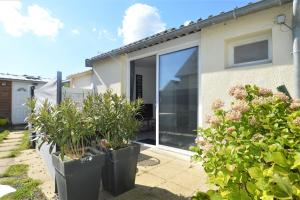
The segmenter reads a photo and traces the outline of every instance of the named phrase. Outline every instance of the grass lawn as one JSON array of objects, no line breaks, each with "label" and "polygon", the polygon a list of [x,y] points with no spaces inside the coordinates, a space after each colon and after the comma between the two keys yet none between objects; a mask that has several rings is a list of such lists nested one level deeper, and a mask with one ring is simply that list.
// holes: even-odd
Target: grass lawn
[{"label": "grass lawn", "polygon": [[24,134],[22,138],[21,144],[15,149],[12,151],[11,152],[7,157],[17,157],[21,152],[22,151],[29,148],[29,131],[24,131],[23,134]]},{"label": "grass lawn", "polygon": [[0,133],[0,143],[8,136],[9,132],[10,131],[5,130],[1,132]]},{"label": "grass lawn", "polygon": [[13,165],[11,166],[1,175],[0,184],[9,185],[15,188],[16,192],[8,194],[1,198],[1,200],[23,200],[27,199],[34,200],[46,200],[46,198],[39,188],[37,186],[41,184],[41,182],[30,178],[27,176],[28,166],[29,165],[20,164],[16,164],[18,165]]}]

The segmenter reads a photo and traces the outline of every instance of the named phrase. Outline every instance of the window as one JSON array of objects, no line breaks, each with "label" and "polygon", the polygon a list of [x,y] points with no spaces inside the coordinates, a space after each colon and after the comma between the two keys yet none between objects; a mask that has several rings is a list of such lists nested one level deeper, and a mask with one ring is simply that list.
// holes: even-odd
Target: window
[{"label": "window", "polygon": [[240,66],[244,66],[258,64],[270,63],[272,61],[271,48],[271,43],[272,41],[270,35],[264,35],[262,36],[249,38],[246,40],[234,41],[236,42],[229,43],[229,66],[231,67]]},{"label": "window", "polygon": [[141,98],[143,98],[143,83],[142,85],[143,81],[143,76],[141,75],[136,74],[136,99]]}]

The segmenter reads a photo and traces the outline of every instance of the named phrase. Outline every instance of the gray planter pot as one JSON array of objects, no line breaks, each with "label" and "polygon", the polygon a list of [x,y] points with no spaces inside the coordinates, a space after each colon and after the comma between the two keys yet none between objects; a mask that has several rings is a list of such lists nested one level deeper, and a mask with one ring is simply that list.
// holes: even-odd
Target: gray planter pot
[{"label": "gray planter pot", "polygon": [[59,152],[52,154],[52,161],[55,168],[55,174],[56,184],[58,191],[58,195],[60,200],[81,200],[85,199],[92,200],[98,200],[101,181],[102,168],[104,164],[105,158],[105,154],[94,149],[89,148],[88,150],[91,155],[78,160],[64,161],[63,163],[59,157]]},{"label": "gray planter pot", "polygon": [[102,174],[103,188],[110,193],[115,196],[121,194],[134,188],[135,184],[135,179],[137,170],[137,166],[138,156],[140,152],[140,145],[136,144],[131,144],[130,146],[120,149],[106,152],[105,166],[103,168]]}]

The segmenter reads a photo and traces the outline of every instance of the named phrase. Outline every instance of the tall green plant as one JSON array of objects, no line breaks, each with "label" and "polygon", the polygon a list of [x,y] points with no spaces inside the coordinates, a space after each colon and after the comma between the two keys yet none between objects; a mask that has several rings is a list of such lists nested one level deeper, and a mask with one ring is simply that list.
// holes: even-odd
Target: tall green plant
[{"label": "tall green plant", "polygon": [[137,117],[141,108],[142,102],[141,100],[131,102],[123,96],[119,96],[115,94],[110,90],[109,90],[103,94],[97,94],[91,95],[87,97],[83,104],[84,105],[83,110],[86,116],[88,121],[93,125],[92,129],[97,133],[97,139],[100,140],[105,141],[103,146],[107,148],[116,149],[122,148],[128,144],[129,140],[133,139],[137,132],[140,126],[140,122]]},{"label": "tall green plant", "polygon": [[231,89],[229,94],[236,99],[231,103],[231,107],[228,111],[222,108],[224,104],[221,100],[215,101],[212,106],[214,115],[208,117],[207,122],[210,126],[207,128],[200,128],[198,136],[196,140],[197,145],[190,149],[197,153],[193,158],[201,161],[208,176],[209,183],[215,185],[218,189],[214,191],[210,190],[207,194],[199,193],[192,199],[228,199],[232,200],[243,199],[261,199],[265,200],[278,199],[300,199],[300,100],[292,100],[282,93],[273,94],[271,90],[266,89],[255,86],[246,85],[246,86],[237,86]]},{"label": "tall green plant", "polygon": [[47,100],[43,102],[42,106],[37,110],[35,110],[34,105],[34,101],[27,103],[36,111],[29,115],[28,122],[32,123],[37,133],[38,138],[42,140],[40,146],[47,142],[50,146],[50,153],[56,144],[58,147],[59,145],[61,158],[63,159],[65,155],[73,159],[82,157],[85,153],[85,146],[87,138],[94,134],[89,123],[83,113],[79,110],[77,108],[74,102],[70,99],[66,99],[59,105],[52,106]]}]

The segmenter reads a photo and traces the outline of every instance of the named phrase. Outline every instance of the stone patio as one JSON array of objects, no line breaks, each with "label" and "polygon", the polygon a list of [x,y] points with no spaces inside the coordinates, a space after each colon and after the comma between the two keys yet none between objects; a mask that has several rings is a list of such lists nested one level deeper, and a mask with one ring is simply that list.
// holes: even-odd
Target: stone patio
[{"label": "stone patio", "polygon": [[[131,200],[132,199],[137,200],[141,199],[152,200],[156,200],[160,199],[164,200],[168,199],[189,199],[197,190],[206,191],[208,188],[206,184],[206,175],[202,167],[198,164],[190,162],[190,157],[155,148],[148,148],[142,147],[140,157],[139,155],[138,170],[136,180],[136,187],[132,190],[117,197],[113,197],[103,191],[101,194],[101,199]],[[39,186],[47,197],[50,199],[55,199],[54,190],[54,182],[50,177],[42,160],[36,150],[25,150],[20,157],[16,159],[16,163],[22,163],[29,164],[30,168],[28,173],[30,177],[41,180],[43,184]]]},{"label": "stone patio", "polygon": [[142,148],[138,164],[138,171],[136,179],[136,188],[126,193],[115,198],[119,200],[132,199],[145,199],[149,200],[168,199],[188,199],[197,191],[204,191],[208,190],[208,186],[206,184],[206,175],[200,164],[192,163],[190,161],[190,157],[155,148]]}]

